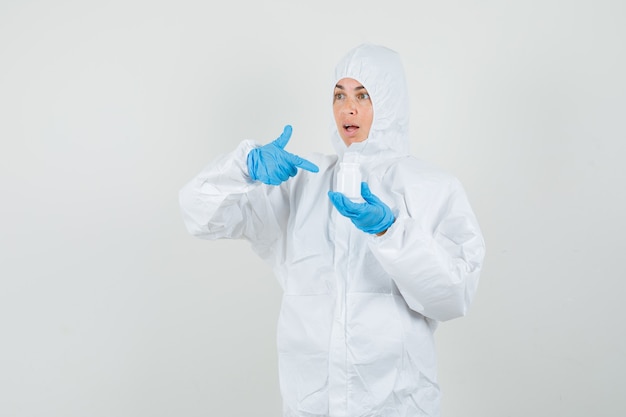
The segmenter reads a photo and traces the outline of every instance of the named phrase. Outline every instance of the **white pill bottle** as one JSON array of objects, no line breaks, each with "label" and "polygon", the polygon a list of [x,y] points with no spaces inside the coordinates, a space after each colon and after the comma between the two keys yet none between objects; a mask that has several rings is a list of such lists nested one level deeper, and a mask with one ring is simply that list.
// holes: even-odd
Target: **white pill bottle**
[{"label": "white pill bottle", "polygon": [[336,180],[336,191],[343,193],[346,197],[355,202],[362,202],[361,189],[362,175],[360,169],[360,165],[358,162],[358,154],[354,153],[349,153],[345,153],[342,161],[340,164]]}]

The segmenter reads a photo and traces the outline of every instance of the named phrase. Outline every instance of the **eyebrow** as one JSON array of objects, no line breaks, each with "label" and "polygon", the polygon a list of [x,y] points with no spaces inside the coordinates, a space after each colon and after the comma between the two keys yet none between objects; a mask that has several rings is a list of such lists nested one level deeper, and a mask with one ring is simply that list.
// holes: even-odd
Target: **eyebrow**
[{"label": "eyebrow", "polygon": [[[354,91],[365,89],[365,87],[361,85],[360,85],[356,87],[355,86]],[[342,85],[338,84],[336,84],[335,88],[342,89],[340,90],[345,90],[345,89]]]}]

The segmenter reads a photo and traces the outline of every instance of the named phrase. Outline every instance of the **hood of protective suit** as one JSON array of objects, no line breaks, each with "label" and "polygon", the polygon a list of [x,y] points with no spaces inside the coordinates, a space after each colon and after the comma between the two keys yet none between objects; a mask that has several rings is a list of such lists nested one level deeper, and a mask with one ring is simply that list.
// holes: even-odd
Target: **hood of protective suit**
[{"label": "hood of protective suit", "polygon": [[[402,62],[398,53],[385,47],[367,43],[358,46],[347,53],[336,66],[333,87],[340,80],[344,78],[351,78],[357,80],[368,90],[373,106],[373,120],[368,139],[359,143],[353,143],[349,148],[350,152],[357,152],[361,154],[374,154],[381,151],[390,150],[402,154],[409,154],[409,110],[408,89]],[[341,158],[348,148],[344,143],[334,123],[330,139],[337,153]]]}]

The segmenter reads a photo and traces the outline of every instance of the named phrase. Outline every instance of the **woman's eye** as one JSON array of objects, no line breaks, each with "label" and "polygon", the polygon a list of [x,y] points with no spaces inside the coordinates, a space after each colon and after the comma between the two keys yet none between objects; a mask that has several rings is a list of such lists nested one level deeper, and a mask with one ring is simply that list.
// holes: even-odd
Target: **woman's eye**
[{"label": "woman's eye", "polygon": [[344,98],[346,96],[342,93],[337,93],[334,95],[334,99],[336,100],[340,100]]},{"label": "woman's eye", "polygon": [[358,96],[358,98],[361,100],[366,100],[370,98],[370,97],[368,93],[363,93]]}]

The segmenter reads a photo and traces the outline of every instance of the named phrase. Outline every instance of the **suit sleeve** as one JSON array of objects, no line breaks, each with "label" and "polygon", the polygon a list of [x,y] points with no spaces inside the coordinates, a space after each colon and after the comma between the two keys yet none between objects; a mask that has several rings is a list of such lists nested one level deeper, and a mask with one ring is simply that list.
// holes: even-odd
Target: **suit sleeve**
[{"label": "suit sleeve", "polygon": [[369,238],[370,249],[381,265],[393,278],[397,286],[410,308],[427,317],[439,321],[446,321],[466,314],[476,292],[485,252],[484,240],[477,221],[462,187],[458,180],[454,179],[441,186],[429,188],[428,192],[420,192],[411,186],[407,188],[395,222],[383,236]]},{"label": "suit sleeve", "polygon": [[211,240],[228,238],[235,239],[245,239],[251,242],[255,250],[264,258],[268,252],[280,235],[282,227],[278,219],[285,218],[279,211],[286,209],[279,187],[270,187],[258,182],[252,181],[247,170],[247,154],[256,144],[250,141],[244,141],[232,152],[218,158],[212,162],[182,188],[179,194],[179,201],[184,223],[189,233],[197,237]]}]

